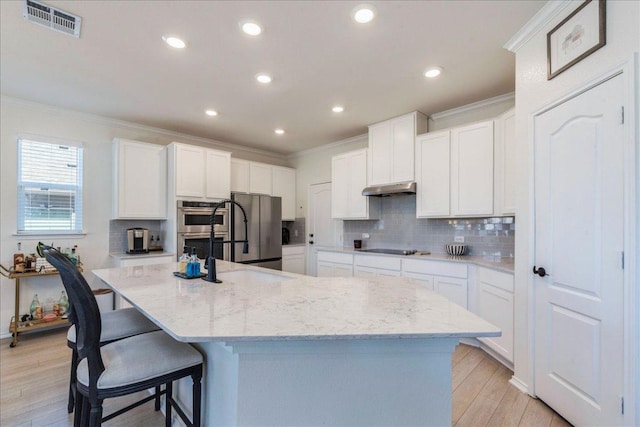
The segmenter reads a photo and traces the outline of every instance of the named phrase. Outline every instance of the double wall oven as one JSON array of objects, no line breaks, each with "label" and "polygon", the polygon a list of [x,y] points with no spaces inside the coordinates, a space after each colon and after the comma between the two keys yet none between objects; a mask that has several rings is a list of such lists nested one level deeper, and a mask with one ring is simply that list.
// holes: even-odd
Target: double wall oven
[{"label": "double wall oven", "polygon": [[[210,227],[210,219],[214,209],[217,204],[208,202],[178,201],[177,206],[177,252],[178,256],[183,253],[183,248],[186,246],[190,248],[195,247],[198,258],[207,260],[209,247]],[[215,240],[221,242],[226,240],[230,240],[230,223],[229,210],[225,207],[221,207],[216,210],[216,215],[214,219]],[[231,261],[230,249],[230,245],[222,244],[214,244],[214,258]]]}]

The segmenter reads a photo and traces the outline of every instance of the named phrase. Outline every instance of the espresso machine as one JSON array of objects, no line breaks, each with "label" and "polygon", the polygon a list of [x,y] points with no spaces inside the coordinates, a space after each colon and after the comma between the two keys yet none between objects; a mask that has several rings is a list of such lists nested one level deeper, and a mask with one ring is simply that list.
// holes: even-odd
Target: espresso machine
[{"label": "espresso machine", "polygon": [[131,228],[127,230],[127,253],[132,254],[149,253],[149,230],[145,228]]}]

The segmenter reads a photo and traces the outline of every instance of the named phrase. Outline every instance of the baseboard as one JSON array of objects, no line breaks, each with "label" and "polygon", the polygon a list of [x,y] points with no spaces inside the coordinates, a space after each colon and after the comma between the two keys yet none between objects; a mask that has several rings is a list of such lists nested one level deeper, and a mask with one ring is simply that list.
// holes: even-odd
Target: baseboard
[{"label": "baseboard", "polygon": [[519,379],[513,375],[509,381],[509,383],[522,392],[522,393],[529,394],[527,384],[523,382]]}]

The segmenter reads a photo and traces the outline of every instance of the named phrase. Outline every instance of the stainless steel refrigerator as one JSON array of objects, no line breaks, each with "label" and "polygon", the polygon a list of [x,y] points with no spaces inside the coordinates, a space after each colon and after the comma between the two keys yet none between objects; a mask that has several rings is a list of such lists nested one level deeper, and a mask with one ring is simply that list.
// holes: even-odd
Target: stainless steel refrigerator
[{"label": "stainless steel refrigerator", "polygon": [[[281,198],[251,194],[233,193],[232,198],[244,208],[246,213],[248,222],[247,237],[249,244],[249,253],[243,254],[243,243],[232,244],[231,259],[234,262],[249,264],[278,270],[282,270],[281,211]],[[242,213],[237,206],[231,203],[231,240],[237,240],[244,239],[244,221]]]}]

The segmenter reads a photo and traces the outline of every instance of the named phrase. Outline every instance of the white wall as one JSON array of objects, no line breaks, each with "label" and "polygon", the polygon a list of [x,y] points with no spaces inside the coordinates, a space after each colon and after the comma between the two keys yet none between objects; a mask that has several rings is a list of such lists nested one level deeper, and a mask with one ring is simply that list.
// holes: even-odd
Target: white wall
[{"label": "white wall", "polygon": [[[85,270],[85,276],[93,288],[101,284],[94,279],[90,270],[109,266],[109,223],[111,212],[112,173],[111,142],[116,137],[137,140],[164,145],[176,141],[231,151],[234,157],[287,166],[287,161],[283,156],[245,149],[232,145],[87,114],[74,112],[3,96],[0,107],[0,262],[8,268],[12,263],[12,254],[17,251],[17,242],[22,242],[22,253],[34,253],[37,242],[41,240],[47,243],[54,242],[56,246],[67,247],[78,244]],[[46,136],[83,142],[85,148],[84,157],[84,222],[85,236],[64,238],[51,236],[44,236],[29,238],[16,236],[17,148],[17,137],[25,134]],[[26,313],[34,293],[38,292],[40,301],[44,303],[48,297],[58,300],[62,287],[57,277],[44,277],[22,281],[20,304],[22,314]],[[0,337],[8,336],[9,322],[14,310],[14,282],[3,277],[0,284]]]},{"label": "white wall", "polygon": [[533,386],[531,348],[530,343],[532,286],[533,244],[532,187],[533,115],[556,100],[582,87],[625,62],[632,59],[632,53],[640,51],[640,2],[610,0],[606,2],[607,28],[606,45],[552,80],[547,80],[546,34],[581,4],[582,0],[573,2],[549,2],[531,22],[532,34],[522,33],[515,36],[507,46],[516,53],[516,128],[518,145],[517,156],[518,186],[517,205],[518,231],[516,235],[515,316],[515,377],[531,391]]}]

